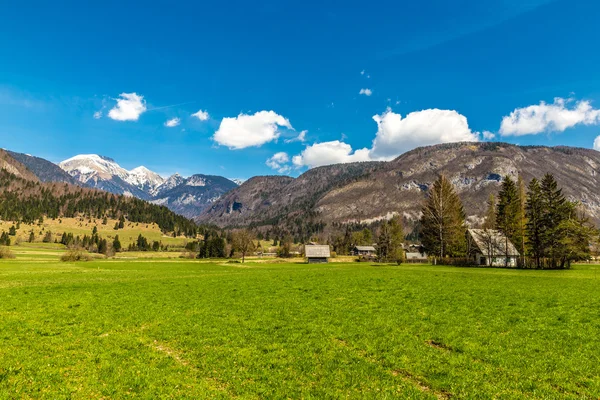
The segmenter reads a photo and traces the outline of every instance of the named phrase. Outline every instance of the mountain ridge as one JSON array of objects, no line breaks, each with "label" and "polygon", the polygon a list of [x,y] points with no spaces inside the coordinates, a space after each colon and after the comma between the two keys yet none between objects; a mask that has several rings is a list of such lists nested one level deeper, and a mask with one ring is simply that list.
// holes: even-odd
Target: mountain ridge
[{"label": "mountain ridge", "polygon": [[[296,216],[301,214],[328,224],[372,223],[400,214],[407,225],[414,224],[420,216],[421,205],[432,182],[442,173],[450,178],[462,199],[470,222],[474,224],[480,223],[489,195],[498,193],[503,176],[508,175],[515,179],[521,174],[527,183],[534,177],[540,178],[547,172],[552,173],[569,198],[580,202],[594,222],[600,222],[600,153],[594,150],[564,146],[521,146],[496,142],[463,142],[429,146],[417,148],[403,154],[391,161],[371,165],[360,174],[354,174],[353,179],[327,180],[322,176],[340,176],[340,165],[354,164],[340,164],[315,168],[288,182],[274,181],[264,177],[252,178],[217,201],[196,218],[198,222],[215,224],[223,227],[232,226],[273,226],[273,221],[298,221]],[[322,190],[299,196],[292,194],[301,186],[321,186]],[[278,201],[280,196],[296,196],[295,202]],[[288,223],[289,229],[294,229],[293,224]]]}]

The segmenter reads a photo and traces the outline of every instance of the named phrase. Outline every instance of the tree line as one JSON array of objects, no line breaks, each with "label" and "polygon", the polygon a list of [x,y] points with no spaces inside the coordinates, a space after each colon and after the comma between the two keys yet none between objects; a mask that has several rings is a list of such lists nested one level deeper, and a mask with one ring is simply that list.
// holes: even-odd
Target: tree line
[{"label": "tree line", "polygon": [[[598,233],[577,203],[567,200],[552,174],[546,174],[540,181],[534,178],[526,187],[520,176],[516,182],[509,176],[504,176],[498,196],[491,196],[488,202],[488,207],[482,229],[499,230],[505,237],[505,256],[508,255],[509,239],[520,252],[519,266],[526,268],[569,268],[572,262],[588,259],[591,253],[590,244],[597,239]],[[450,257],[467,257],[471,256],[467,241],[464,207],[451,182],[443,174],[433,183],[422,208],[422,216],[420,220],[420,236],[425,250],[441,262]]]}]

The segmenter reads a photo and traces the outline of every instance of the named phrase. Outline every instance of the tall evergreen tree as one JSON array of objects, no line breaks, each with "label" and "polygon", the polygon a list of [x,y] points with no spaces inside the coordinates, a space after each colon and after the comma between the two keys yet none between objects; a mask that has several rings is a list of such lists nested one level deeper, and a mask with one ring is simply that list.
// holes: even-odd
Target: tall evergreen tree
[{"label": "tall evergreen tree", "polygon": [[113,241],[112,246],[115,252],[120,252],[122,247],[120,240],[118,235],[116,235]]},{"label": "tall evergreen tree", "polygon": [[433,184],[423,205],[421,222],[422,230],[421,236],[424,247],[431,254],[435,254],[443,259],[446,255],[453,256],[457,256],[464,255],[466,249],[465,230],[465,215],[463,205],[452,184],[444,175],[441,175]]},{"label": "tall evergreen tree", "polygon": [[545,250],[545,256],[550,258],[550,268],[557,268],[560,257],[560,243],[563,238],[564,231],[559,228],[561,222],[568,218],[571,211],[568,203],[552,174],[546,174],[541,181],[542,207],[543,211],[541,221],[541,233],[542,245]]},{"label": "tall evergreen tree", "polygon": [[518,234],[520,240],[519,244],[515,244],[518,248],[521,256],[522,264],[524,264],[526,250],[525,248],[526,222],[527,224],[526,207],[527,197],[526,190],[526,186],[524,180],[520,174],[517,181],[517,186],[519,202],[519,236]]},{"label": "tall evergreen tree", "polygon": [[544,245],[542,239],[542,221],[544,210],[541,187],[539,182],[537,179],[533,178],[528,186],[527,198],[525,207],[526,211],[526,224],[525,228],[526,240],[526,248],[529,255],[534,260],[536,268],[541,268],[541,260],[544,256]]},{"label": "tall evergreen tree", "polygon": [[519,244],[521,240],[520,235],[520,200],[515,182],[508,175],[504,177],[498,197],[498,201],[496,215],[496,223],[497,229],[501,231],[505,237],[505,263],[508,265],[509,256],[508,251],[510,242]]}]

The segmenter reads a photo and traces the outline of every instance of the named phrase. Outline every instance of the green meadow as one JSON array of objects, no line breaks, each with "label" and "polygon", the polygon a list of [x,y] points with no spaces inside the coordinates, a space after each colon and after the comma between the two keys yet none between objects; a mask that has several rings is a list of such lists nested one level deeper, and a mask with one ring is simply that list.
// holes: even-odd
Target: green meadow
[{"label": "green meadow", "polygon": [[0,399],[219,398],[263,399],[280,398],[333,399],[342,398],[413,399],[478,398],[600,398],[600,266],[580,265],[565,271],[538,271],[409,265],[391,266],[350,263],[311,265],[296,263],[240,263],[170,259],[105,259],[79,263],[58,262],[62,249],[50,245],[39,247],[13,246],[16,259],[0,261]]}]

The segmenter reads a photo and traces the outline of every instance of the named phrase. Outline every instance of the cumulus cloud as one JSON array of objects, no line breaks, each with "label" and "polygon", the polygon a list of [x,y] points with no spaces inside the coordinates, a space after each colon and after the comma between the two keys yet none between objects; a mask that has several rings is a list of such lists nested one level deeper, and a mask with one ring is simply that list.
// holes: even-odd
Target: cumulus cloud
[{"label": "cumulus cloud", "polygon": [[442,143],[469,141],[479,141],[478,133],[472,132],[468,125],[467,118],[456,111],[452,110],[429,109],[410,113],[404,118],[399,114],[395,113],[388,108],[383,114],[374,116],[373,120],[377,123],[378,129],[370,153],[372,159],[390,159],[417,147]]},{"label": "cumulus cloud", "polygon": [[290,139],[286,139],[285,142],[286,143],[298,142],[302,142],[302,143],[306,141],[306,135],[308,131],[307,130],[303,130],[295,137]]},{"label": "cumulus cloud", "polygon": [[367,161],[371,160],[369,153],[369,149],[365,148],[353,151],[351,145],[337,140],[334,141],[318,143],[306,147],[299,155],[293,157],[292,162],[297,167],[301,167],[306,166],[310,168],[324,165],[328,165],[340,163],[346,163],[363,161]]},{"label": "cumulus cloud", "polygon": [[103,114],[102,111],[96,111],[95,113],[94,111],[93,118],[95,119],[99,119],[101,118]]},{"label": "cumulus cloud", "polygon": [[595,150],[600,151],[600,136],[597,136],[594,141],[593,144],[594,151]]},{"label": "cumulus cloud", "polygon": [[240,114],[236,117],[227,118],[223,118],[218,129],[212,137],[218,144],[226,146],[232,149],[241,149],[254,146],[260,146],[266,143],[276,140],[280,135],[280,126],[292,130],[293,130],[289,120],[278,114],[273,111],[260,111],[252,115]]},{"label": "cumulus cloud", "polygon": [[482,135],[485,140],[492,140],[494,139],[496,135],[492,132],[488,131],[483,131]]},{"label": "cumulus cloud", "polygon": [[288,165],[290,159],[287,153],[283,152],[278,152],[271,157],[266,161],[266,165],[273,169],[278,171],[280,173],[289,173],[291,169],[290,165]]},{"label": "cumulus cloud", "polygon": [[[579,124],[592,125],[600,123],[600,110],[593,108],[589,101],[581,101],[575,102],[571,99],[555,98],[553,104],[548,104],[542,101],[539,105],[533,105],[522,108],[517,108],[507,116],[503,117],[499,131],[502,136],[520,136],[554,131],[561,132],[569,128]],[[570,103],[574,103],[572,107],[568,108]]]},{"label": "cumulus cloud", "polygon": [[[300,154],[293,157],[291,162],[297,167],[307,167],[311,168],[324,165],[364,161],[373,161],[390,160],[405,152],[417,147],[442,143],[469,141],[479,141],[479,133],[470,131],[466,117],[453,110],[428,109],[411,113],[404,118],[388,108],[383,114],[373,116],[378,128],[371,148],[364,148],[353,150],[351,145],[339,140],[314,144],[306,147]],[[484,138],[489,139],[495,134],[485,131]]]},{"label": "cumulus cloud", "polygon": [[361,89],[359,92],[360,95],[371,96],[372,94],[372,90],[367,88],[363,88],[365,89]]},{"label": "cumulus cloud", "polygon": [[195,117],[201,121],[205,121],[209,119],[210,117],[207,111],[199,109],[196,113],[192,114],[192,117]]},{"label": "cumulus cloud", "polygon": [[180,125],[181,119],[176,117],[166,121],[164,124],[164,126],[169,127],[175,127],[179,125]]},{"label": "cumulus cloud", "polygon": [[143,96],[133,93],[121,93],[117,99],[117,104],[109,111],[108,115],[111,119],[119,121],[137,121],[140,115],[147,110],[146,103]]}]

